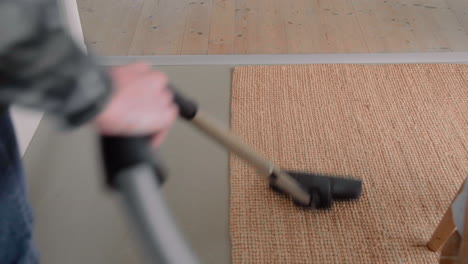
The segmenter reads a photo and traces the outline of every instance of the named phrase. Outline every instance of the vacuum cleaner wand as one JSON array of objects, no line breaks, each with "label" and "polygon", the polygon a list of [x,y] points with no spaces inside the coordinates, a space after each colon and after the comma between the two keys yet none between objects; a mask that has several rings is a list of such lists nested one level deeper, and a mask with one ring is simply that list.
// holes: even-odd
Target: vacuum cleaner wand
[{"label": "vacuum cleaner wand", "polygon": [[362,190],[362,181],[350,178],[343,178],[316,174],[296,172],[285,172],[274,166],[272,162],[264,158],[247,145],[239,138],[231,132],[220,125],[213,119],[199,110],[197,104],[193,101],[183,96],[174,88],[170,87],[174,95],[174,100],[179,108],[179,115],[184,119],[190,122],[206,134],[243,159],[257,168],[259,172],[268,178],[270,186],[275,190],[290,196],[296,204],[306,207],[319,208],[330,208],[332,204],[333,199],[356,199],[360,197]]}]

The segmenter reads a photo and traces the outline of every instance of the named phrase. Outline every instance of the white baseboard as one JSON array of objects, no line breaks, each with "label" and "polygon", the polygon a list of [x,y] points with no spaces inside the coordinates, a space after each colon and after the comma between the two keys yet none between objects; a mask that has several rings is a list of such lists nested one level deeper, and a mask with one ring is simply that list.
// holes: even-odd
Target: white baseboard
[{"label": "white baseboard", "polygon": [[280,64],[319,64],[328,63],[332,64],[336,63],[347,64],[372,64],[393,63],[397,64],[406,63],[468,63],[468,52],[429,52],[425,53],[360,53],[338,54],[265,54],[243,55],[165,55],[143,56],[108,56],[98,57],[99,63],[104,66],[112,66],[123,65],[137,61],[144,61],[152,65],[162,65],[166,66],[173,65],[247,65]]}]

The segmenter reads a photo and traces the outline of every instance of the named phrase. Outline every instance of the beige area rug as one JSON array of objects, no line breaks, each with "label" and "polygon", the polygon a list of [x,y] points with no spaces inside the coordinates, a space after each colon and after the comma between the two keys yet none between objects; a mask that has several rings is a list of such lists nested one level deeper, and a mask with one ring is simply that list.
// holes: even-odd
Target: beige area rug
[{"label": "beige area rug", "polygon": [[331,211],[312,211],[297,209],[289,200],[270,191],[265,180],[253,169],[235,157],[231,156],[231,198],[230,221],[233,263],[436,263],[438,255],[428,250],[425,246],[440,219],[468,172],[468,66],[460,65],[310,65],[237,67],[234,72],[232,88],[232,128],[251,145],[283,168],[353,176],[363,179],[363,196],[358,202],[336,203]]}]

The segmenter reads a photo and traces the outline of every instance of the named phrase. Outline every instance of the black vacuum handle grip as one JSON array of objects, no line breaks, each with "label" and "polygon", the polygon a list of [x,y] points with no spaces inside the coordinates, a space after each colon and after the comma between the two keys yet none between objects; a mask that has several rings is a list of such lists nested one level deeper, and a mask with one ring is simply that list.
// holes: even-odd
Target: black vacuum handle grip
[{"label": "black vacuum handle grip", "polygon": [[[116,178],[119,174],[122,171],[141,164],[148,164],[152,166],[161,184],[163,183],[165,176],[162,164],[158,162],[150,146],[150,140],[151,136],[101,136],[101,146],[106,176],[106,181],[109,186],[113,188],[117,188]],[[179,106],[179,115],[186,120],[190,120],[196,115],[198,108],[197,104],[181,95],[173,86],[169,84],[168,87],[172,92],[174,97],[174,102]]]},{"label": "black vacuum handle grip", "polygon": [[185,97],[179,92],[177,90],[173,85],[169,84],[168,87],[172,92],[174,97],[174,101],[177,105],[179,108],[179,115],[183,118],[187,120],[190,120],[194,118],[198,110],[198,105],[193,101],[192,100]]},{"label": "black vacuum handle grip", "polygon": [[101,136],[101,146],[105,172],[106,176],[106,181],[109,186],[113,188],[117,188],[116,177],[123,171],[142,164],[150,165],[154,170],[155,174],[158,178],[160,184],[163,183],[165,176],[163,166],[156,158],[150,146],[150,136],[134,136],[130,137],[122,136]]}]

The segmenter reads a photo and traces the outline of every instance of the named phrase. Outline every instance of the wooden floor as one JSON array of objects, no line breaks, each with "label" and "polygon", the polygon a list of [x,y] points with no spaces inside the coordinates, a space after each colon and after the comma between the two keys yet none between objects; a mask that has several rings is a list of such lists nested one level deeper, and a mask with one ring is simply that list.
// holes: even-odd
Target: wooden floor
[{"label": "wooden floor", "polygon": [[462,0],[78,0],[79,9],[87,46],[100,55],[151,55],[174,54],[286,54],[309,53],[356,53],[468,51],[468,0]]}]

